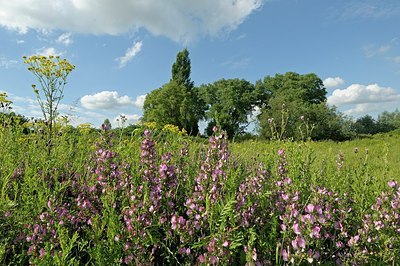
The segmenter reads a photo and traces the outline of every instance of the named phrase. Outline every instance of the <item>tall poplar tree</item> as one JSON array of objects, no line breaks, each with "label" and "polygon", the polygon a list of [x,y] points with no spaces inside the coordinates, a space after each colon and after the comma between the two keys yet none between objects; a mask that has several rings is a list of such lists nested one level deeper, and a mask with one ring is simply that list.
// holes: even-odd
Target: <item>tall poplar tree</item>
[{"label": "tall poplar tree", "polygon": [[176,82],[179,85],[183,85],[189,90],[193,88],[194,84],[190,77],[191,71],[191,61],[189,57],[189,53],[187,49],[185,47],[185,49],[181,51],[177,54],[175,63],[173,63],[172,68],[172,80]]},{"label": "tall poplar tree", "polygon": [[144,112],[143,121],[148,122],[152,121],[162,125],[169,124],[173,124],[182,129],[184,129],[191,135],[196,135],[199,133],[198,122],[204,115],[204,104],[198,96],[197,90],[190,78],[191,70],[191,63],[188,50],[186,48],[177,54],[176,59],[172,66],[172,77],[169,83],[165,84],[160,88],[152,91],[146,98],[144,105]]}]

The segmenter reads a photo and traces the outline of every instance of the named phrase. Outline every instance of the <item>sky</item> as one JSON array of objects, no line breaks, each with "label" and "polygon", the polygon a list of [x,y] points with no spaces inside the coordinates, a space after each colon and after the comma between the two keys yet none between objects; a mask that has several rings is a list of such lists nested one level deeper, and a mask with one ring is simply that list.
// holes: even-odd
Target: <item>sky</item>
[{"label": "sky", "polygon": [[28,117],[43,117],[31,85],[38,83],[33,74],[28,71],[21,57],[35,55],[58,55],[77,66],[69,76],[59,108],[60,114],[69,116],[72,124],[91,123],[93,127],[99,127],[107,117],[115,126],[121,126],[120,115],[125,115],[129,124],[137,123],[143,113],[142,107],[147,94],[169,82],[171,78],[171,69],[178,52],[185,48],[189,50],[191,62],[191,78],[197,86],[214,82],[220,79],[239,78],[253,82],[278,73],[295,72],[300,74],[315,73],[322,79],[327,90],[327,103],[347,115],[355,119],[368,114],[376,118],[383,111],[394,111],[400,107],[400,0],[170,0],[15,0],[0,0],[0,92],[7,92],[14,111]]}]

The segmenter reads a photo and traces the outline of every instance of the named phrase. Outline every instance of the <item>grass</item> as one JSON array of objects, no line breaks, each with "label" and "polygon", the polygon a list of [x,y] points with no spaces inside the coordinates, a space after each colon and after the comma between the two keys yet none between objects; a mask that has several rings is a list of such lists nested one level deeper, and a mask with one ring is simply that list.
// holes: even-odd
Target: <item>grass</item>
[{"label": "grass", "polygon": [[400,258],[400,221],[399,217],[400,203],[399,174],[400,154],[399,134],[394,133],[340,143],[332,142],[250,141],[229,144],[219,132],[208,140],[187,137],[174,127],[148,130],[139,128],[128,135],[84,128],[60,127],[49,155],[45,134],[40,125],[32,124],[32,134],[23,134],[22,128],[0,128],[1,161],[0,168],[0,265],[80,265],[161,264],[182,265],[205,264],[265,265],[304,264],[397,264]]}]

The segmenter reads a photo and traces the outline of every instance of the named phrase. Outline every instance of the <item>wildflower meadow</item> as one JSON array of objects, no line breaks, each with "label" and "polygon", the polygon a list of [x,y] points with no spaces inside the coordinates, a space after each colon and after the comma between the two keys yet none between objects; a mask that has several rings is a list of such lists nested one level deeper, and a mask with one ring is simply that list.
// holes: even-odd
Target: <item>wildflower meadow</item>
[{"label": "wildflower meadow", "polygon": [[99,130],[84,126],[76,128],[67,125],[55,124],[51,151],[40,123],[28,122],[29,134],[20,126],[1,128],[0,133],[0,235],[0,264],[5,265],[297,265],[397,265],[400,260],[400,234],[399,135],[395,133],[341,143],[298,141],[228,141],[224,132],[214,128],[214,135],[210,139],[190,137],[176,127],[141,126],[129,133],[110,129],[105,125]]}]

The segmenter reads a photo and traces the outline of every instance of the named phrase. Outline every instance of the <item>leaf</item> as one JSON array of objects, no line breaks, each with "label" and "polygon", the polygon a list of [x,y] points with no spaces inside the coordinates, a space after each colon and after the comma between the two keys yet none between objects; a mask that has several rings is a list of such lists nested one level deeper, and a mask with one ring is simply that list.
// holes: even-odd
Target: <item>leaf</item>
[{"label": "leaf", "polygon": [[221,213],[219,217],[218,222],[219,231],[225,231],[226,225],[227,227],[228,218],[231,218],[231,220],[233,220],[234,212],[235,212],[234,207],[235,202],[236,204],[236,200],[234,196],[231,196],[231,197],[226,203],[223,207]]}]

